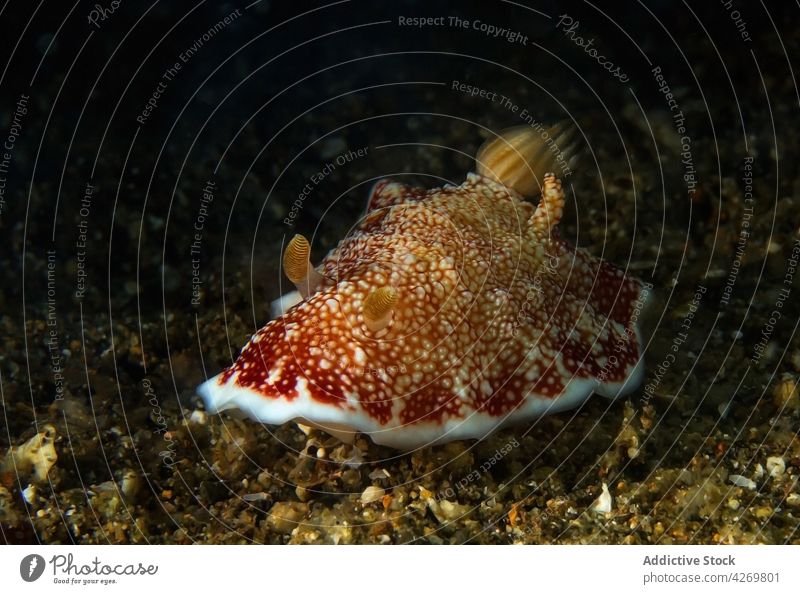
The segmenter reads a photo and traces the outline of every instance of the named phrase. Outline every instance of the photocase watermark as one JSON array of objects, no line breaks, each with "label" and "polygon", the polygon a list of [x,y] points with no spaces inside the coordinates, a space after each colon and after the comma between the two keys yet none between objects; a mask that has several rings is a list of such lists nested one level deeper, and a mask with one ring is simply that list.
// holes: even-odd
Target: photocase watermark
[{"label": "photocase watermark", "polygon": [[1,217],[5,209],[6,202],[5,197],[7,178],[11,163],[14,147],[22,129],[23,117],[28,113],[27,104],[29,99],[29,95],[21,94],[17,102],[11,120],[11,124],[2,146],[2,151],[0,154],[0,215]]},{"label": "photocase watermark", "polygon": [[612,348],[611,354],[608,355],[606,364],[602,368],[596,379],[602,383],[605,382],[611,371],[617,368],[619,361],[617,354],[623,356],[627,351],[628,347],[636,336],[636,328],[643,309],[653,288],[653,283],[645,282],[642,286],[642,290],[634,303],[630,318],[621,337],[617,340]]},{"label": "photocase watermark", "polygon": [[231,12],[206,31],[182,52],[178,55],[178,59],[162,73],[161,79],[157,84],[155,89],[135,119],[139,124],[144,125],[157,107],[170,82],[174,80],[182,69],[203,47],[207,43],[221,31],[243,15],[240,8]]},{"label": "photocase watermark", "polygon": [[95,4],[93,9],[89,13],[86,20],[97,29],[100,29],[100,23],[110,18],[121,5],[121,0],[112,0],[111,2],[104,6],[100,4]]},{"label": "photocase watermark", "polygon": [[86,268],[86,250],[88,239],[88,221],[94,188],[92,184],[87,182],[80,204],[79,212],[78,231],[78,236],[75,244],[76,248],[76,272],[77,278],[75,296],[80,302],[85,297],[87,273]]},{"label": "photocase watermark", "polygon": [[364,147],[347,151],[338,155],[332,160],[327,162],[316,172],[312,175],[297,195],[291,206],[288,215],[283,219],[283,223],[289,227],[293,227],[296,219],[302,209],[306,199],[310,196],[314,189],[334,172],[338,168],[353,162],[367,156],[370,147]]},{"label": "photocase watermark", "polygon": [[757,364],[765,353],[770,340],[775,328],[782,316],[783,307],[790,295],[794,277],[800,258],[800,239],[796,239],[793,244],[789,257],[787,258],[786,269],[780,290],[768,318],[761,331],[761,337],[755,346],[753,354],[751,358],[752,363]]},{"label": "photocase watermark", "polygon": [[620,67],[614,64],[614,62],[601,53],[594,45],[594,38],[587,40],[576,34],[581,23],[568,14],[561,14],[556,24],[566,38],[573,42],[577,46],[583,49],[584,52],[596,61],[599,65],[622,83],[627,83],[629,79],[628,75],[623,72]]},{"label": "photocase watermark", "polygon": [[685,118],[674,95],[662,73],[661,66],[655,65],[651,71],[658,85],[659,91],[663,94],[672,115],[673,124],[677,133],[680,137],[680,150],[681,162],[684,167],[684,173],[683,178],[687,188],[687,193],[690,197],[695,193],[697,182],[695,168],[693,162],[691,147],[691,139],[686,133],[685,122]]},{"label": "photocase watermark", "polygon": [[[534,319],[534,313],[539,307],[543,300],[543,275],[549,275],[556,276],[558,269],[560,260],[557,255],[548,255],[537,270],[532,281],[527,290],[525,300],[519,309],[515,317],[508,327],[504,329],[503,337],[511,339],[516,337],[521,327]],[[500,303],[501,308],[505,303]]]},{"label": "photocase watermark", "polygon": [[54,399],[58,401],[64,399],[64,370],[62,361],[63,356],[58,328],[58,319],[56,305],[56,250],[47,250],[47,273],[46,294],[47,298],[46,309],[46,324],[47,332],[45,342],[48,350],[51,372],[55,389]]},{"label": "photocase watermark", "polygon": [[720,305],[727,306],[729,302],[741,265],[750,233],[750,221],[753,215],[753,206],[754,202],[752,181],[754,156],[747,156],[744,160],[744,169],[742,178],[744,194],[744,206],[736,250],[729,274],[720,299]]},{"label": "photocase watermark", "polygon": [[352,375],[357,376],[370,376],[378,378],[384,378],[387,376],[394,376],[400,373],[406,373],[408,369],[406,365],[401,363],[401,364],[382,367],[356,366],[351,365],[344,368],[347,371]]},{"label": "photocase watermark", "polygon": [[158,427],[152,431],[155,435],[160,435],[164,442],[165,448],[158,453],[161,458],[164,465],[170,468],[177,463],[175,453],[177,446],[169,429],[157,396],[150,380],[146,378],[142,380],[142,386],[151,408],[151,419],[155,422]]},{"label": "photocase watermark", "polygon": [[479,480],[484,475],[488,472],[512,451],[521,445],[513,436],[509,441],[502,446],[496,449],[492,456],[483,460],[480,465],[471,472],[460,479],[452,486],[440,491],[434,495],[434,499],[438,500],[455,498],[460,491]]},{"label": "photocase watermark", "polygon": [[751,42],[752,40],[747,29],[747,23],[743,18],[739,10],[733,8],[733,0],[721,0],[721,3],[727,12],[734,25],[738,31],[742,40],[746,42]]},{"label": "photocase watermark", "polygon": [[52,581],[56,584],[79,586],[94,585],[109,585],[119,583],[117,578],[125,576],[150,576],[158,574],[159,566],[155,564],[105,562],[96,556],[88,562],[77,562],[73,554],[54,554],[48,562],[40,554],[31,554],[24,556],[20,563],[20,578],[26,582],[31,583],[41,578],[49,565],[52,571]]},{"label": "photocase watermark", "polygon": [[209,215],[209,208],[214,199],[216,188],[216,182],[210,178],[206,182],[202,190],[198,209],[193,226],[194,234],[189,249],[191,261],[191,305],[196,306],[200,305],[202,298],[201,260],[202,244],[205,223]]},{"label": "photocase watermark", "polygon": [[682,345],[688,338],[688,333],[692,325],[701,301],[708,288],[702,285],[698,285],[684,317],[679,327],[682,330],[678,332],[674,336],[668,352],[658,366],[656,366],[654,375],[644,388],[644,394],[641,400],[642,404],[647,404],[652,397],[662,381],[664,376],[672,365],[676,362],[678,353]]},{"label": "photocase watermark", "polygon": [[419,28],[432,27],[446,27],[468,31],[472,30],[494,39],[500,38],[509,43],[527,46],[528,42],[528,36],[517,30],[488,23],[479,19],[468,19],[455,16],[398,16],[398,26]]},{"label": "photocase watermark", "polygon": [[559,177],[564,178],[568,177],[573,173],[568,163],[568,159],[564,154],[562,149],[550,134],[549,130],[540,122],[525,108],[516,103],[510,98],[500,93],[456,80],[450,83],[451,90],[463,93],[473,97],[478,97],[497,104],[514,114],[534,131],[538,132],[545,145],[553,155],[560,169]]},{"label": "photocase watermark", "polygon": [[40,578],[44,572],[45,568],[45,561],[43,557],[37,554],[30,554],[23,558],[20,563],[20,577],[26,582],[34,582]]}]

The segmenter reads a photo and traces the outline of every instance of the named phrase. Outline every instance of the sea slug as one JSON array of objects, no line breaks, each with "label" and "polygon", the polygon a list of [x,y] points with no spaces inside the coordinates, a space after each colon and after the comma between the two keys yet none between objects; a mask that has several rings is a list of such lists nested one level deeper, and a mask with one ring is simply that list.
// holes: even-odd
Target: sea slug
[{"label": "sea slug", "polygon": [[[310,246],[303,236],[294,236],[285,249],[283,270],[298,290],[278,301],[276,317],[253,335],[233,364],[197,389],[212,413],[235,407],[262,423],[281,424],[292,420],[316,426],[346,441],[359,432],[368,434],[374,442],[404,450],[457,439],[482,438],[498,428],[578,406],[594,392],[613,399],[638,387],[643,376],[642,341],[637,321],[651,287],[559,238],[558,227],[565,202],[561,183],[552,173],[556,158],[538,132],[524,126],[504,132],[478,150],[476,170],[461,185],[426,190],[383,179],[370,192],[366,214],[356,228],[315,268],[309,260]],[[562,145],[558,160],[570,155],[571,127],[554,126],[548,137]],[[538,205],[524,199],[540,194]]]}]

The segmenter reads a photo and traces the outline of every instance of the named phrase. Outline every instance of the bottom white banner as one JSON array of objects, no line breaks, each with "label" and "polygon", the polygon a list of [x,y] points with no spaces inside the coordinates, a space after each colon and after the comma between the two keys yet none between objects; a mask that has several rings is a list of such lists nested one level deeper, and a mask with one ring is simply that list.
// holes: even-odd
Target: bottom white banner
[{"label": "bottom white banner", "polygon": [[7,546],[0,548],[0,592],[20,593],[85,591],[141,594],[144,588],[157,592],[180,592],[191,586],[205,592],[230,592],[239,587],[269,592],[288,588],[333,593],[359,590],[432,592],[436,587],[486,593],[513,586],[539,591],[569,591],[584,587],[590,592],[666,592],[682,586],[699,592],[746,592],[771,593],[800,591],[800,548],[792,546],[674,546],[670,547],[638,546],[452,546],[345,547],[235,546],[199,547],[181,546]]}]

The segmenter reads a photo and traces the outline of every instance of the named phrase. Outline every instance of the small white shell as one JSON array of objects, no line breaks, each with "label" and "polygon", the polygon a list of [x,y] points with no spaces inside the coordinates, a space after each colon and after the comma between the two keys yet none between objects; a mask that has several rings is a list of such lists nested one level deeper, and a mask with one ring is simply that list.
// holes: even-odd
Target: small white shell
[{"label": "small white shell", "polygon": [[380,500],[384,497],[385,493],[384,489],[376,486],[368,486],[361,495],[360,500],[363,505],[367,505],[376,501]]},{"label": "small white shell", "polygon": [[776,478],[781,476],[784,474],[786,466],[784,459],[781,457],[773,456],[767,458],[766,463],[766,468],[770,476],[771,477]]},{"label": "small white shell", "polygon": [[610,513],[613,508],[613,499],[609,491],[606,483],[602,483],[602,492],[592,505],[591,509],[597,513]]},{"label": "small white shell", "polygon": [[754,490],[757,486],[755,482],[748,478],[741,475],[733,474],[728,477],[731,484],[751,490]]}]

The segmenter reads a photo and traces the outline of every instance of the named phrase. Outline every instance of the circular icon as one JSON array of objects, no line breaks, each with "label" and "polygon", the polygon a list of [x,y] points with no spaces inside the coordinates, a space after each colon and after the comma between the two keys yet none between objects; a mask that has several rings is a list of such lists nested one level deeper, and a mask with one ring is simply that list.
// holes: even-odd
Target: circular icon
[{"label": "circular icon", "polygon": [[37,554],[31,554],[24,557],[20,563],[20,574],[23,580],[27,582],[33,582],[40,578],[44,571],[45,567],[45,561],[43,557]]}]

